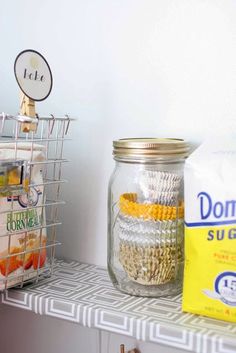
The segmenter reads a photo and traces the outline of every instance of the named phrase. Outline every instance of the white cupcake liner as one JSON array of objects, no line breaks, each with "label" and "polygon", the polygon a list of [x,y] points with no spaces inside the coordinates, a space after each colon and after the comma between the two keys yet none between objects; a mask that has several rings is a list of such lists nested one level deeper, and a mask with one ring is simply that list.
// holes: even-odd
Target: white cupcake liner
[{"label": "white cupcake liner", "polygon": [[164,247],[170,245],[178,245],[182,242],[183,238],[183,236],[180,232],[172,231],[153,234],[153,233],[140,234],[128,231],[121,230],[119,233],[119,239],[121,243],[126,243],[128,244],[146,248],[147,247],[155,247],[159,246]]},{"label": "white cupcake liner", "polygon": [[183,225],[183,219],[173,220],[155,220],[145,219],[119,214],[118,218],[117,216],[117,221],[119,228],[134,231],[139,233],[156,232],[157,230],[161,231],[165,231],[175,229],[179,226]]},{"label": "white cupcake liner", "polygon": [[126,242],[134,244],[141,246],[156,246],[168,244],[180,244],[183,240],[183,236],[184,228],[183,220],[171,221],[160,221],[142,220],[137,218],[119,215],[117,220],[118,224],[118,237],[121,242]]},{"label": "white cupcake liner", "polygon": [[160,192],[156,190],[152,190],[150,189],[145,195],[143,194],[141,198],[139,196],[138,201],[140,202],[148,204],[157,204],[169,206],[177,206],[179,202],[179,191],[174,192],[170,191]]},{"label": "white cupcake liner", "polygon": [[177,202],[181,186],[182,178],[180,175],[173,173],[156,171],[142,170],[139,180],[139,185],[141,193],[140,198],[142,201],[147,202],[158,203],[168,205],[173,205]]}]

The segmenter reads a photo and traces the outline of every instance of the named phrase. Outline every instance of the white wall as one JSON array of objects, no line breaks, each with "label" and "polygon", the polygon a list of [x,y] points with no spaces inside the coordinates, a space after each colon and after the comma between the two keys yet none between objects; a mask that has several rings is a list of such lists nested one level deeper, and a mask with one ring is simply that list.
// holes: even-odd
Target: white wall
[{"label": "white wall", "polygon": [[104,352],[99,352],[100,338],[99,331],[94,329],[88,329],[73,323],[62,320],[44,316],[32,313],[32,312],[5,305],[0,305],[0,312],[1,317],[0,326],[1,330],[0,341],[0,352],[3,353],[106,353]]},{"label": "white wall", "polygon": [[36,49],[46,56],[52,68],[54,79],[54,86],[52,94],[45,102],[38,104],[38,112],[59,114],[68,113],[79,119],[73,126],[73,142],[68,145],[66,152],[72,163],[66,167],[65,174],[71,183],[66,187],[64,195],[68,203],[63,212],[63,226],[60,231],[60,237],[64,244],[60,252],[63,256],[104,265],[106,264],[106,204],[108,179],[113,167],[112,153],[112,140],[124,137],[147,136],[170,136],[183,137],[198,143],[209,133],[223,124],[233,124],[236,108],[236,0],[49,0],[32,1],[34,0],[8,1],[0,0],[0,39],[1,43],[0,76],[0,109],[14,114],[18,109],[18,90],[13,73],[13,63],[16,56],[22,49],[31,48]]},{"label": "white wall", "polygon": [[0,352],[3,353],[118,353],[121,344],[125,344],[125,352],[135,348],[139,349],[141,353],[183,353],[182,349],[177,349],[170,347],[163,346],[158,344],[142,342],[128,336],[124,336],[94,329],[86,328],[74,323],[55,318],[43,316],[14,307],[4,305],[0,305],[0,314],[1,318],[0,325],[1,330],[0,339]]}]

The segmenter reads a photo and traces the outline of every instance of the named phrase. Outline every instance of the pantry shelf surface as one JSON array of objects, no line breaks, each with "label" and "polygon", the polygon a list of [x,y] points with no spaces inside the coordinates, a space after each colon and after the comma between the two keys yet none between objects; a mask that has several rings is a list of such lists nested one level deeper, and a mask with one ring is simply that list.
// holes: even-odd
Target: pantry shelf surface
[{"label": "pantry shelf surface", "polygon": [[37,313],[70,321],[88,327],[95,328],[136,338],[136,339],[178,348],[184,351],[202,353],[231,353],[236,352],[236,325],[234,324],[181,312],[181,296],[152,299],[148,298],[134,297],[119,292],[112,286],[106,269],[94,265],[84,264],[73,261],[56,260],[53,277],[41,280],[38,284],[29,285],[21,289],[11,289],[1,294],[1,303],[17,307]]}]

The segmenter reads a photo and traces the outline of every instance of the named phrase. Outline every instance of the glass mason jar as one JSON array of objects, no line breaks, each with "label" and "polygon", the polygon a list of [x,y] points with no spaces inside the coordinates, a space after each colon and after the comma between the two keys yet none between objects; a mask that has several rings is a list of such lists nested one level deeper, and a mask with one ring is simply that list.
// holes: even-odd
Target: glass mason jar
[{"label": "glass mason jar", "polygon": [[108,269],[110,277],[115,287],[122,291],[132,295],[153,297],[176,294],[180,292],[182,288],[184,257],[184,205],[183,182],[183,168],[185,159],[189,152],[189,145],[182,139],[165,139],[141,138],[139,139],[123,139],[112,142],[114,149],[113,153],[116,163],[114,171],[110,179],[108,202]]}]

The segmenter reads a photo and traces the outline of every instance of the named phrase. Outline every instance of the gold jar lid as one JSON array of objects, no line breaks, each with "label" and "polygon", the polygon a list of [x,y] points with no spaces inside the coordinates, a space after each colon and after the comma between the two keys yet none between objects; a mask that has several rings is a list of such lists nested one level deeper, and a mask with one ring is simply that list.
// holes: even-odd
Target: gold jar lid
[{"label": "gold jar lid", "polygon": [[141,161],[159,159],[157,160],[170,159],[180,159],[185,158],[189,155],[190,149],[189,143],[182,139],[172,138],[127,138],[113,141],[113,154],[115,160],[126,161]]}]

